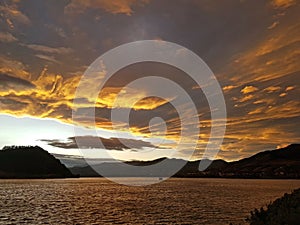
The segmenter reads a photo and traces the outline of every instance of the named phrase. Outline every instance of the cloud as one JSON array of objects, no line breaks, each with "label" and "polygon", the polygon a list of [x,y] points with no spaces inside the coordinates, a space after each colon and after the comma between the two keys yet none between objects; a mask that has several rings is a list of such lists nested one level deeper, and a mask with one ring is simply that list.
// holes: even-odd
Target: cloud
[{"label": "cloud", "polygon": [[135,104],[134,103],[133,109],[137,109],[135,110],[141,109],[152,110],[158,107],[162,106],[170,101],[171,100],[167,100],[159,98],[154,96],[155,97],[146,97],[142,99]]},{"label": "cloud", "polygon": [[295,89],[295,86],[288,86],[290,87],[286,87],[285,91],[290,91]]},{"label": "cloud", "polygon": [[53,140],[40,140],[46,142],[50,145],[59,148],[71,149],[78,148],[76,141],[80,143],[81,145],[80,147],[84,149],[102,149],[103,147],[108,150],[115,150],[136,149],[141,149],[145,147],[150,148],[157,148],[157,147],[150,143],[145,141],[133,139],[119,138],[107,138],[91,136],[79,136],[75,137],[69,137],[67,141]]},{"label": "cloud", "polygon": [[[284,145],[299,141],[299,138],[296,129],[292,123],[298,120],[295,118],[290,118],[291,124],[286,123],[286,119],[280,119],[280,118],[273,120],[266,119],[249,122],[246,117],[239,125],[232,126],[231,124],[228,124],[225,138],[222,146],[222,150],[228,152],[228,154],[221,153],[219,156],[226,159],[231,158],[237,158],[246,157],[257,152],[262,150],[275,149],[279,145]],[[244,126],[244,129],[236,129],[235,126]],[[253,117],[261,117],[254,114],[248,116]]]},{"label": "cloud", "polygon": [[248,94],[254,92],[258,90],[259,89],[253,86],[247,86],[245,87],[241,90],[241,93],[246,94]]},{"label": "cloud", "polygon": [[31,78],[31,74],[27,71],[27,67],[21,62],[17,60],[12,59],[2,55],[0,55],[0,73],[8,74],[12,74],[15,77],[22,78],[20,79],[30,80]]},{"label": "cloud", "polygon": [[30,82],[21,78],[16,77],[6,74],[0,73],[0,95],[1,93],[12,92],[17,92],[35,88],[35,85],[34,85]]},{"label": "cloud", "polygon": [[268,28],[269,29],[273,29],[277,26],[279,25],[279,21],[276,21],[272,23]]},{"label": "cloud", "polygon": [[57,60],[56,60],[54,56],[50,56],[41,54],[36,54],[35,56],[38,58],[48,61],[54,63],[61,63]]},{"label": "cloud", "polygon": [[30,81],[17,77],[5,74],[2,73],[0,81],[1,91],[1,96],[9,100],[27,103],[27,106],[14,111],[10,110],[12,108],[6,108],[2,105],[0,112],[3,113],[8,113],[20,116],[25,115],[29,115],[42,118],[47,117],[59,119],[69,123],[71,122],[72,114],[72,102],[75,90],[80,78],[77,76],[63,79],[61,75],[48,73],[46,68],[40,75],[39,77]]},{"label": "cloud", "polygon": [[14,29],[16,25],[20,25],[19,24],[23,25],[27,25],[31,24],[31,22],[29,18],[22,12],[19,9],[18,5],[18,1],[10,1],[9,4],[5,3],[4,5],[0,5],[0,12],[6,23],[10,29]]},{"label": "cloud", "polygon": [[71,14],[78,14],[82,13],[88,9],[99,9],[114,14],[119,14],[132,15],[133,11],[133,6],[142,6],[149,2],[148,1],[148,0],[114,0],[115,1],[107,0],[72,0],[65,8],[65,12]]},{"label": "cloud", "polygon": [[17,41],[17,38],[16,38],[11,34],[7,32],[0,32],[0,42],[4,42],[8,43]]},{"label": "cloud", "polygon": [[295,4],[296,4],[296,0],[272,0],[272,3],[271,3],[276,9],[281,8],[279,9],[284,9],[289,7]]},{"label": "cloud", "polygon": [[33,44],[24,45],[30,49],[40,52],[54,54],[68,54],[72,52],[72,49],[63,47],[55,47],[57,48],[41,45]]},{"label": "cloud", "polygon": [[124,88],[120,87],[105,87],[101,92],[97,100],[97,106],[102,107],[113,108],[111,107],[120,108],[131,108],[137,110],[152,110],[169,102],[172,99],[162,99],[154,96],[152,97],[148,95],[146,90],[128,88],[128,87]]},{"label": "cloud", "polygon": [[290,145],[291,144],[287,144],[283,143],[284,144],[280,144],[276,146],[276,149],[279,149],[284,148]]},{"label": "cloud", "polygon": [[271,93],[280,91],[281,89],[281,87],[277,86],[271,86],[264,89],[264,91],[268,92],[266,93]]},{"label": "cloud", "polygon": [[286,93],[282,93],[278,96],[280,97],[284,97],[288,94]]},{"label": "cloud", "polygon": [[226,86],[222,88],[224,92],[228,92],[236,88],[238,86],[233,85],[230,85]]},{"label": "cloud", "polygon": [[[10,77],[7,81],[1,80],[0,112],[16,115],[28,115],[41,118],[54,118],[72,124],[72,109],[83,112],[78,125],[91,127],[91,119],[85,113],[92,107],[94,99],[90,95],[96,83],[101,84],[104,74],[87,83],[86,94],[74,105],[74,94],[84,71],[94,59],[107,50],[120,44],[135,40],[157,37],[187,46],[204,59],[216,74],[223,88],[228,112],[228,123],[222,155],[228,159],[245,156],[260,150],[299,139],[295,124],[299,124],[299,88],[294,82],[298,81],[300,68],[298,62],[300,37],[299,6],[291,1],[263,1],[259,2],[247,1],[230,1],[226,3],[217,3],[213,1],[175,1],[171,5],[166,1],[135,1],[81,0],[57,1],[49,6],[47,1],[39,1],[26,4],[13,0],[7,9],[1,9],[1,21],[5,42],[1,42],[0,73]],[[164,75],[186,89],[196,103],[201,129],[198,152],[203,152],[207,144],[211,128],[210,111],[199,87],[193,82],[189,82],[184,75],[157,65],[143,65],[116,75],[120,79],[114,79],[106,85],[96,102],[96,127],[112,130],[110,114],[115,98],[120,96],[116,111],[122,113],[135,103],[130,113],[130,130],[123,120],[117,121],[117,131],[132,131],[132,135],[152,136],[150,131],[154,130],[154,136],[174,140],[175,144],[169,147],[174,148],[181,135],[181,122],[174,108],[168,103],[178,96],[172,94],[166,99],[157,98],[151,91],[151,85],[147,84],[138,88],[122,88],[132,81],[142,76]],[[160,117],[166,122],[167,130],[166,135],[158,129],[161,124],[149,124],[152,117]],[[34,11],[28,13],[36,8],[46,10],[41,13]],[[189,119],[189,110],[186,106],[185,116]],[[72,144],[72,140],[59,142]],[[196,29],[200,23],[202,30]],[[149,7],[140,8],[149,3]],[[238,20],[242,15],[245,20]],[[179,107],[185,107],[184,103]]]},{"label": "cloud", "polygon": [[241,103],[242,103],[246,102],[255,98],[255,96],[251,94],[249,95],[247,95],[243,97],[238,101]]},{"label": "cloud", "polygon": [[[222,147],[223,151],[228,151],[228,154],[220,153],[225,157],[244,157],[264,149],[275,149],[277,145],[284,144],[288,144],[299,141],[299,131],[294,125],[299,119],[300,113],[299,109],[300,105],[299,98],[295,95],[300,94],[298,88],[288,88],[292,91],[288,93],[287,87],[293,87],[299,75],[300,68],[297,59],[299,55],[300,32],[299,27],[299,16],[296,5],[286,10],[290,5],[282,2],[281,5],[277,1],[277,9],[272,17],[273,29],[268,29],[268,25],[257,36],[256,41],[243,49],[245,50],[232,57],[232,62],[227,65],[227,69],[223,71],[223,76],[227,78],[224,83],[229,85],[228,91],[225,92],[228,114],[227,129],[224,143]],[[277,15],[278,11],[284,11],[281,16]],[[245,96],[240,96],[241,92]]]},{"label": "cloud", "polygon": [[300,31],[300,24],[294,21],[299,21],[299,16],[292,10],[290,17],[284,17],[277,29],[267,30],[267,33],[263,36],[254,44],[243,52],[238,54],[228,66],[228,71],[223,72],[231,75],[229,79],[236,85],[240,86],[255,82],[262,82],[276,80],[276,79],[291,75],[300,70],[300,66],[296,59],[299,55]]},{"label": "cloud", "polygon": [[[28,105],[28,103],[22,102],[16,100],[5,98],[7,97],[1,97],[0,95],[0,108],[4,108],[6,112],[22,112]],[[0,86],[1,88],[1,84]]]}]

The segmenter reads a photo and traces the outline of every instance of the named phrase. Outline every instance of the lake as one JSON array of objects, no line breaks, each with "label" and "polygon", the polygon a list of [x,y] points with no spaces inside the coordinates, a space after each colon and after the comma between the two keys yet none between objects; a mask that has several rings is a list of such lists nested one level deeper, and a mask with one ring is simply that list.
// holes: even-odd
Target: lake
[{"label": "lake", "polygon": [[[140,187],[124,186],[114,183],[103,178],[83,178],[81,179],[49,180],[0,180],[0,224],[129,224],[216,224],[243,223],[249,212],[255,208],[259,208],[280,197],[285,193],[300,187],[300,180],[256,180],[234,179],[187,179],[173,178],[155,185]],[[131,183],[137,182],[139,178],[129,178]]]}]

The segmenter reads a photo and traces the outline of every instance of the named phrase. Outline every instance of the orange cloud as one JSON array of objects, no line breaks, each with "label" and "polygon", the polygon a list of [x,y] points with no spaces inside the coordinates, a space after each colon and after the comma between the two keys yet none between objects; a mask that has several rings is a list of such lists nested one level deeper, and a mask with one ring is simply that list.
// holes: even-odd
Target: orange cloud
[{"label": "orange cloud", "polygon": [[285,91],[290,91],[295,89],[295,86],[290,86],[286,88]]},{"label": "orange cloud", "polygon": [[269,87],[264,89],[264,91],[268,92],[266,93],[271,93],[280,91],[281,89],[281,87],[277,86],[271,86]]},{"label": "orange cloud", "polygon": [[148,110],[152,110],[169,102],[172,99],[163,99],[155,97],[148,96],[147,92],[144,90],[133,89],[126,87],[127,88],[117,87],[105,87],[101,92],[97,100],[97,104],[99,107],[116,108],[131,108],[137,110],[142,110],[140,109]]},{"label": "orange cloud", "polygon": [[258,114],[263,112],[264,108],[265,107],[260,107],[262,108],[257,108],[252,111],[249,112],[248,115]]},{"label": "orange cloud", "polygon": [[65,12],[68,13],[74,14],[82,13],[87,9],[91,8],[92,9],[101,9],[113,14],[122,14],[131,15],[133,12],[132,6],[140,5],[142,6],[147,3],[148,3],[148,0],[140,0],[142,1],[134,0],[113,0],[115,1],[107,0],[72,0],[65,8]]},{"label": "orange cloud", "polygon": [[142,99],[135,104],[133,108],[137,110],[141,109],[148,110],[152,110],[169,102],[169,100],[167,100],[155,97],[147,97]]},{"label": "orange cloud", "polygon": [[26,80],[30,80],[31,79],[31,75],[27,70],[27,68],[22,62],[6,57],[0,55],[0,72],[3,73],[13,74],[16,77],[21,78]]},{"label": "orange cloud", "polygon": [[295,0],[272,0],[272,5],[276,8],[282,8],[284,9],[289,7],[297,3],[296,2]]},{"label": "orange cloud", "polygon": [[277,145],[276,149],[279,149],[287,147],[287,146],[291,144],[289,143],[285,143]]},{"label": "orange cloud", "polygon": [[[274,80],[288,75],[300,70],[300,65],[297,61],[299,54],[300,28],[300,23],[296,23],[292,20],[281,24],[277,29],[269,30],[269,33],[250,48],[244,53],[237,56],[229,66],[227,71],[223,73],[234,75],[229,79],[236,85],[241,86],[248,83],[259,82],[264,82]],[[293,15],[296,20],[297,20],[297,16]]]},{"label": "orange cloud", "polygon": [[72,52],[72,49],[63,47],[58,47],[56,48],[42,45],[30,44],[28,45],[23,45],[30,49],[40,52],[46,53],[57,54],[67,54]]},{"label": "orange cloud", "polygon": [[250,116],[245,116],[243,115],[232,118],[229,118],[227,124],[229,126],[240,126],[243,124],[254,123],[260,121],[268,120],[285,119],[297,117],[300,115],[300,102],[296,100],[290,100],[288,101],[283,103],[279,105],[280,104],[274,105],[276,104],[268,105],[264,105],[261,111],[263,113],[249,113],[251,114],[255,114],[255,115],[248,117]]},{"label": "orange cloud", "polygon": [[248,86],[244,87],[241,91],[241,93],[246,94],[254,92],[258,90],[259,89],[253,86]]},{"label": "orange cloud", "polygon": [[236,88],[238,86],[230,85],[228,86],[226,86],[222,88],[224,92],[227,92],[232,90]]},{"label": "orange cloud", "polygon": [[[75,91],[79,81],[77,76],[65,79],[60,75],[48,73],[45,68],[38,78],[31,81],[23,78],[13,77],[7,77],[7,75],[1,75],[5,82],[1,82],[5,87],[1,88],[0,96],[6,101],[2,101],[1,113],[9,113],[15,115],[29,115],[39,117],[49,117],[61,119],[70,122],[71,117],[72,103]],[[14,108],[12,109],[11,105],[13,101],[18,102],[14,105],[19,106],[19,109]],[[21,69],[16,74],[24,73]],[[17,71],[16,67],[13,71]]]}]

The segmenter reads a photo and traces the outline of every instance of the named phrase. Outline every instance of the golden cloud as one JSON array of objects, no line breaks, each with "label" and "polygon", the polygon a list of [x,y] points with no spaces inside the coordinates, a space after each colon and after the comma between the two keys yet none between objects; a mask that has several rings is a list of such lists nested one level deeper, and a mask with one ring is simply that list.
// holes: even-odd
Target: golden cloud
[{"label": "golden cloud", "polygon": [[152,110],[169,102],[172,99],[163,99],[155,97],[148,96],[147,92],[144,90],[133,89],[126,87],[127,88],[117,87],[106,87],[102,89],[96,102],[96,106],[101,107],[110,108],[130,108],[136,110]]},{"label": "golden cloud", "polygon": [[288,86],[290,87],[286,87],[285,91],[290,91],[295,89],[295,86]]},{"label": "golden cloud", "polygon": [[30,80],[31,78],[31,74],[27,71],[27,67],[21,62],[7,57],[5,56],[1,56],[0,54],[0,72],[6,74],[13,74],[13,76],[27,80]]},{"label": "golden cloud", "polygon": [[237,101],[241,103],[242,103],[246,102],[255,98],[255,96],[251,94],[244,96]]},{"label": "golden cloud", "polygon": [[280,91],[281,89],[281,87],[277,86],[271,86],[264,89],[264,91],[268,92],[266,93],[271,93]]},{"label": "golden cloud", "polygon": [[110,0],[72,0],[65,8],[65,12],[67,13],[74,14],[83,13],[85,10],[90,9],[101,9],[113,14],[122,14],[131,15],[133,12],[132,6],[141,5],[147,4],[149,0],[116,0],[112,1]]},{"label": "golden cloud", "polygon": [[300,64],[295,60],[299,57],[300,51],[299,52],[300,34],[300,23],[295,23],[283,24],[276,29],[270,30],[266,37],[259,41],[247,51],[243,55],[239,54],[232,64],[229,65],[229,69],[225,73],[234,75],[229,79],[236,85],[241,86],[249,83],[258,82],[264,82],[274,80],[288,75],[300,70]]},{"label": "golden cloud", "polygon": [[[242,115],[234,118],[229,118],[227,124],[229,126],[240,126],[244,124],[252,123],[260,121],[268,120],[285,119],[298,117],[300,114],[300,102],[296,100],[290,100],[288,101],[283,103],[279,105],[280,104],[274,105],[276,104],[269,105],[267,104],[263,106],[258,106],[263,108],[261,108],[261,113],[251,113],[249,114],[254,116],[246,116]],[[256,109],[253,110],[257,110],[257,107]]]},{"label": "golden cloud", "polygon": [[41,52],[45,53],[58,54],[67,54],[72,52],[72,49],[63,47],[55,47],[57,48],[42,45],[30,44],[28,45],[23,45],[30,49]]},{"label": "golden cloud", "polygon": [[272,0],[272,5],[276,8],[282,8],[284,9],[289,7],[297,3],[296,2],[295,0]]},{"label": "golden cloud", "polygon": [[284,97],[288,94],[286,93],[282,93],[278,96],[280,97]]},{"label": "golden cloud", "polygon": [[236,88],[238,86],[233,85],[229,85],[227,86],[226,86],[222,88],[224,92],[227,92],[232,90]]},{"label": "golden cloud", "polygon": [[[68,122],[72,122],[72,109],[84,110],[85,108],[94,107],[94,100],[88,96],[80,101],[77,101],[77,105],[73,105],[76,89],[82,77],[79,74],[65,79],[61,74],[48,73],[47,66],[36,79],[24,79],[8,76],[2,76],[1,89],[1,113],[8,113],[16,115],[29,115],[42,118],[47,117],[54,118]],[[153,110],[167,103],[170,99],[161,99],[156,97],[148,96],[146,91],[117,87],[105,87],[99,95],[96,101],[96,110],[100,112],[96,116],[96,123],[98,127],[106,129],[112,129],[111,122],[109,119],[109,111],[112,107],[121,108],[128,108],[136,110]],[[117,125],[119,130],[126,130],[124,125],[121,120]],[[90,120],[85,121],[83,120],[81,125],[89,126]],[[21,66],[16,74],[22,74],[23,68]],[[90,88],[86,88],[87,92],[90,92]],[[15,102],[14,107],[11,104]],[[115,105],[116,98],[118,100]],[[4,80],[6,86],[4,87]]]},{"label": "golden cloud", "polygon": [[246,94],[248,94],[254,92],[258,90],[259,89],[253,86],[247,86],[245,87],[241,90],[241,93]]}]

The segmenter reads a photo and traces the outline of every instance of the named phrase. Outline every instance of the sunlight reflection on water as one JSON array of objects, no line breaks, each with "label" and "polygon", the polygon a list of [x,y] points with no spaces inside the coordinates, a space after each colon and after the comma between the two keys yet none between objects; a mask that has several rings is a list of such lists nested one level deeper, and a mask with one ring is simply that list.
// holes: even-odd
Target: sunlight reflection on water
[{"label": "sunlight reflection on water", "polygon": [[[84,179],[46,180],[0,180],[0,224],[18,224],[22,223],[31,224],[217,224],[242,223],[251,210],[265,205],[293,189],[300,187],[300,180],[258,180],[204,179],[177,179],[173,178],[161,183],[152,186],[136,187],[123,186],[109,181],[103,178]],[[133,182],[138,182],[138,178],[120,178],[129,179]]]}]

